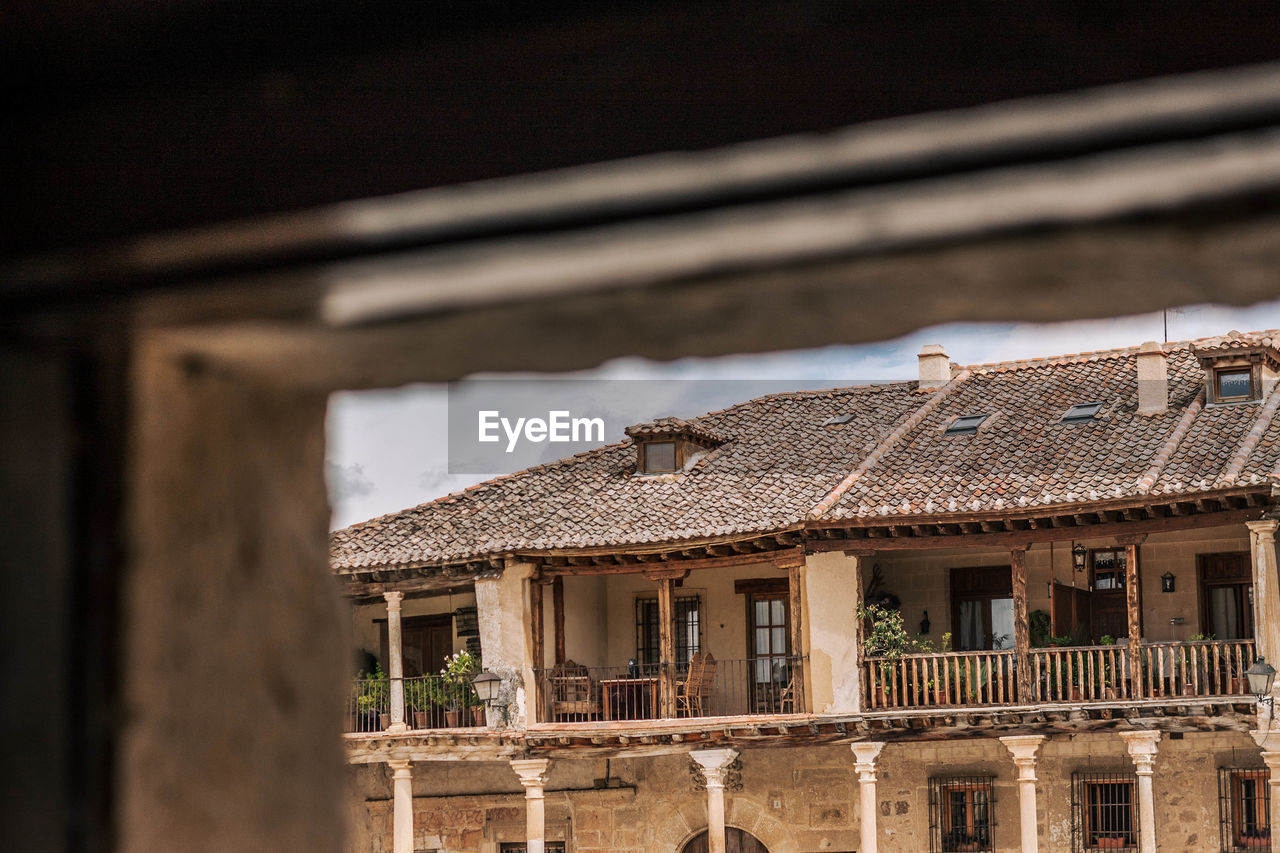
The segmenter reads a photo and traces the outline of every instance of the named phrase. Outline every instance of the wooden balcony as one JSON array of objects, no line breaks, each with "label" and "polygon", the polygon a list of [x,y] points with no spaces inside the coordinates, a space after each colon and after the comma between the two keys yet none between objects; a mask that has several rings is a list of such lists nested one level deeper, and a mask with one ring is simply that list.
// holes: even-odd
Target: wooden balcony
[{"label": "wooden balcony", "polygon": [[586,667],[568,661],[563,665],[537,672],[539,723],[576,723],[804,713],[800,658],[779,656],[746,659],[716,659],[708,655],[684,665],[633,665]]},{"label": "wooden balcony", "polygon": [[1247,693],[1243,673],[1257,658],[1253,639],[1222,641],[1143,643],[1135,649],[1116,645],[1036,648],[1029,651],[1026,665],[1030,670],[1029,695],[1019,696],[1017,653],[1011,650],[910,654],[894,659],[875,657],[863,659],[863,710],[873,711],[900,708],[966,707],[1099,702],[1180,697],[1216,697]]}]

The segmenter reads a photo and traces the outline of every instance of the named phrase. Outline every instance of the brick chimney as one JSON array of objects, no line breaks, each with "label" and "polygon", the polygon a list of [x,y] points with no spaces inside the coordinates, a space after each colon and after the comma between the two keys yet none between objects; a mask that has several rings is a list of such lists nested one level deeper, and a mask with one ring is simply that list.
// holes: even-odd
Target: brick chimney
[{"label": "brick chimney", "polygon": [[924,390],[935,389],[946,385],[952,378],[949,358],[941,345],[935,344],[924,345],[918,356],[919,364],[919,389]]},{"label": "brick chimney", "polygon": [[1137,357],[1138,410],[1139,414],[1158,414],[1166,411],[1168,404],[1168,377],[1166,352],[1161,344],[1150,340],[1140,346]]}]

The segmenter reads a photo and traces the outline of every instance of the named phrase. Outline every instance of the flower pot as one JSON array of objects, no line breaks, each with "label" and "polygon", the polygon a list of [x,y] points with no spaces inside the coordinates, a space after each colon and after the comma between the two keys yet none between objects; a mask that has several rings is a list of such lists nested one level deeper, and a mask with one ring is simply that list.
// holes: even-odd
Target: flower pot
[{"label": "flower pot", "polygon": [[427,711],[419,710],[414,710],[412,713],[413,728],[418,729],[425,729],[429,727],[429,715]]},{"label": "flower pot", "polygon": [[478,727],[484,727],[486,722],[485,715],[485,708],[482,706],[476,706],[471,708],[473,726]]},{"label": "flower pot", "polygon": [[384,730],[388,729],[390,725],[390,713],[379,713],[380,728]]},{"label": "flower pot", "polygon": [[1126,839],[1119,837],[1101,837],[1096,839],[1094,846],[1101,849],[1123,849],[1127,846]]},{"label": "flower pot", "polygon": [[1070,697],[1072,701],[1081,701],[1082,698],[1081,687],[1074,685],[1070,689]]},{"label": "flower pot", "polygon": [[450,728],[456,728],[460,726],[461,714],[460,710],[446,710],[445,713],[446,726]]}]

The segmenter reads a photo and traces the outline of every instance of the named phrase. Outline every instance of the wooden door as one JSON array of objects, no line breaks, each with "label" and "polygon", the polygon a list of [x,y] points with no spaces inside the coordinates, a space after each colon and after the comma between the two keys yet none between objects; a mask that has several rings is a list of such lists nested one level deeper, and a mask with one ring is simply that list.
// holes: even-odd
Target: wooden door
[{"label": "wooden door", "polygon": [[1198,570],[1200,609],[1200,631],[1220,640],[1245,639],[1253,637],[1253,582],[1250,558],[1247,551],[1198,555]]},{"label": "wooden door", "polygon": [[[769,853],[765,845],[753,836],[742,830],[732,827],[726,827],[726,853]],[[686,843],[682,849],[681,853],[709,853],[709,844],[708,833],[704,831]]]},{"label": "wooden door", "polygon": [[1092,592],[1092,625],[1090,642],[1097,643],[1106,634],[1118,639],[1129,635],[1126,596],[1126,550],[1122,547],[1117,548],[1093,549],[1089,552],[1090,575]]},{"label": "wooden door", "polygon": [[[452,616],[448,614],[404,618],[401,633],[403,670],[405,677],[437,674],[443,667],[446,659],[453,652],[453,631]],[[386,661],[388,653],[388,642],[385,620],[382,624],[382,660]]]},{"label": "wooden door", "polygon": [[1092,617],[1091,594],[1088,590],[1054,582],[1051,595],[1052,605],[1051,634],[1055,636],[1070,636],[1077,644],[1089,642],[1092,629]]}]

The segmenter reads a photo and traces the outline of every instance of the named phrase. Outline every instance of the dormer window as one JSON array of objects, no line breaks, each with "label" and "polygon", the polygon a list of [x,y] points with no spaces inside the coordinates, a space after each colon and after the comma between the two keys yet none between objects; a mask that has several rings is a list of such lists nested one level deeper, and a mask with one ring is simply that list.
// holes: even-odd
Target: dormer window
[{"label": "dormer window", "polygon": [[663,418],[648,423],[640,424],[627,428],[626,434],[632,438],[637,448],[636,474],[669,474],[683,470],[703,455],[727,440],[717,433],[698,424],[675,418]]},{"label": "dormer window", "polygon": [[1232,332],[1223,337],[1195,343],[1193,352],[1204,371],[1205,397],[1209,405],[1241,403],[1258,401],[1274,387],[1280,370],[1280,352],[1271,339]]},{"label": "dormer window", "polygon": [[1247,367],[1216,368],[1213,379],[1215,402],[1240,402],[1256,399],[1258,395],[1254,392],[1253,381],[1253,370]]},{"label": "dormer window", "polygon": [[640,470],[644,473],[656,473],[671,472],[677,470],[676,457],[676,441],[649,441],[641,443],[640,450],[641,457]]}]

